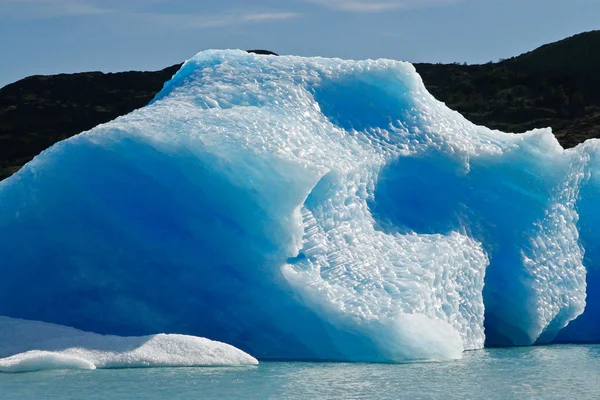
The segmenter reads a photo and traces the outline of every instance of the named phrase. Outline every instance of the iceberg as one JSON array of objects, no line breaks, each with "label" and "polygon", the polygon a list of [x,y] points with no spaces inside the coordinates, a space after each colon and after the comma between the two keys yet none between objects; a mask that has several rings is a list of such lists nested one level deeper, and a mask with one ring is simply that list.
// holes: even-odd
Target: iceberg
[{"label": "iceberg", "polygon": [[568,323],[583,325],[591,340],[598,340],[598,300],[587,293],[600,283],[594,270],[598,188],[597,141],[589,141],[575,149],[563,150],[548,128],[517,135],[474,125],[429,95],[412,64],[389,60],[360,61],[286,56],[268,57],[237,51],[204,51],[188,61],[148,106],[52,146],[0,185],[0,315],[49,322],[111,335],[148,335],[160,332],[177,332],[224,341],[261,359],[328,360],[390,362],[460,358],[462,351],[490,345],[526,345],[570,339]]},{"label": "iceberg", "polygon": [[53,369],[85,369],[92,370],[99,368],[179,367],[257,365],[258,361],[253,357],[230,345],[203,338],[183,335],[163,334],[141,337],[129,337],[107,336],[78,330],[73,328],[42,322],[0,317],[0,372],[26,372]]}]

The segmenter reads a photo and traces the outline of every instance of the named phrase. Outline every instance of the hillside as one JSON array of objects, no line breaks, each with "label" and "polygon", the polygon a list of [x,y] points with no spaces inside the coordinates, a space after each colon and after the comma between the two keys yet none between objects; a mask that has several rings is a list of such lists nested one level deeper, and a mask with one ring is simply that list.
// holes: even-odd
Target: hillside
[{"label": "hillside", "polygon": [[[600,30],[577,35],[558,42],[546,45],[528,53],[500,62],[480,65],[440,64],[415,64],[427,87],[434,96],[476,123],[511,132],[522,132],[533,128],[551,126],[563,147],[571,147],[589,138],[600,136]],[[0,89],[0,179],[8,177],[41,151],[56,142],[127,113],[148,103],[180,66],[175,65],[156,72],[128,72],[109,74],[96,72],[29,77]],[[259,50],[252,51],[263,54],[275,54]]]},{"label": "hillside", "polygon": [[32,76],[6,86],[0,90],[0,179],[8,177],[36,155],[46,148],[59,141],[130,112],[147,104],[177,70],[180,66],[173,66],[157,72],[128,72],[109,74],[94,72],[48,76]]},{"label": "hillside", "polygon": [[437,98],[475,123],[510,132],[523,132],[530,129],[551,126],[562,147],[573,147],[589,138],[600,137],[600,51],[600,30],[577,35],[558,42],[546,45],[523,55],[499,62],[480,65],[415,64],[429,91]]}]

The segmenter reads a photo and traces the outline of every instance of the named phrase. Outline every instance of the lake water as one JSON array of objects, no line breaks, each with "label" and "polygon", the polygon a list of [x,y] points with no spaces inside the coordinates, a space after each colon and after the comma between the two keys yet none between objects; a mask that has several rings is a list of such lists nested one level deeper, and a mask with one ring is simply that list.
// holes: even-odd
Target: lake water
[{"label": "lake water", "polygon": [[18,374],[0,374],[0,400],[53,399],[145,399],[335,399],[600,399],[600,345],[580,345],[495,349],[467,352],[462,360],[442,363],[374,364],[279,362],[264,362],[255,367],[215,368],[173,368],[78,371],[48,371]]}]

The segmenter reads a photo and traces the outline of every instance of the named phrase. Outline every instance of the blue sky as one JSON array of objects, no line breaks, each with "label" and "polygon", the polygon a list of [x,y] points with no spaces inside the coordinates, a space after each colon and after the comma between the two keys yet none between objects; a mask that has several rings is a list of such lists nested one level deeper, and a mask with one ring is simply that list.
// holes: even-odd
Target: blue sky
[{"label": "blue sky", "polygon": [[357,59],[382,57],[419,62],[460,62],[479,63],[519,54],[546,43],[587,30],[600,29],[600,0],[271,0],[216,0],[212,1],[168,0],[0,0],[0,86],[29,75],[96,70],[106,71],[137,70],[154,70],[185,60],[199,51],[210,48],[262,48],[285,54],[332,56]]}]

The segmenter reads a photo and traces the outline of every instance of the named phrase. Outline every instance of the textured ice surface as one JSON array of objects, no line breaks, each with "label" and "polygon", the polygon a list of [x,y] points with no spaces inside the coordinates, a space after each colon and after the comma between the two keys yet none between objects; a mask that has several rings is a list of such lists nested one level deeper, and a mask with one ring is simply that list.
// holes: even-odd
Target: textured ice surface
[{"label": "textured ice surface", "polygon": [[580,242],[585,250],[584,264],[587,270],[587,292],[585,312],[566,327],[557,337],[557,342],[572,342],[595,343],[600,342],[600,140],[589,140],[578,147],[578,151],[587,162],[588,166],[584,170],[584,176],[577,205],[579,217],[579,232]]},{"label": "textured ice surface", "polygon": [[73,328],[52,324],[4,317],[0,317],[0,372],[23,372],[50,369],[77,369],[196,366],[218,366],[253,365],[258,363],[256,359],[230,345],[198,337],[172,334],[162,334],[140,337],[129,337],[107,336],[81,331]]},{"label": "textured ice surface", "polygon": [[[513,135],[476,126],[432,98],[411,64],[387,60],[367,61],[289,57],[264,57],[236,51],[207,51],[189,60],[147,107],[51,147],[0,186],[0,273],[0,314],[63,324],[100,333],[139,335],[160,332],[182,332],[224,341],[261,358],[391,361],[460,357],[461,350],[479,348],[485,344],[527,344],[550,341],[585,308],[586,286],[583,245],[594,242],[597,190],[592,171],[598,164],[594,142],[565,152],[548,129]],[[595,326],[596,313],[596,305],[580,318],[588,326]],[[578,224],[589,229],[580,239]]]}]

